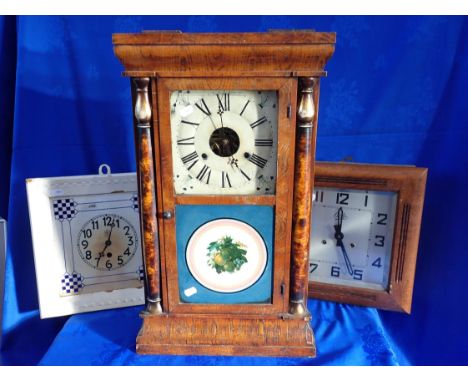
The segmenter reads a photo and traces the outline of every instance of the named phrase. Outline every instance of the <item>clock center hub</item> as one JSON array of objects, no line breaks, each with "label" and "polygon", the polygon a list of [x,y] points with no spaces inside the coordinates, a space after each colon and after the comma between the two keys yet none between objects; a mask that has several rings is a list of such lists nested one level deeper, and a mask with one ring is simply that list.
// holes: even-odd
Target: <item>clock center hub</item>
[{"label": "clock center hub", "polygon": [[238,134],[232,129],[228,127],[222,127],[213,131],[210,137],[209,142],[210,147],[213,152],[217,155],[221,157],[229,157],[233,155],[238,151],[240,144],[240,140]]}]

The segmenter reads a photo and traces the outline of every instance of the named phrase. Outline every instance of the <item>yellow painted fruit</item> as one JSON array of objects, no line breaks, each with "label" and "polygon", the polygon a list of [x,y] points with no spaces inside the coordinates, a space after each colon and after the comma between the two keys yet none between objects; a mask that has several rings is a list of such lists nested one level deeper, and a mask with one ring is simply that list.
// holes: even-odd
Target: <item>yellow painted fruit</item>
[{"label": "yellow painted fruit", "polygon": [[226,261],[224,259],[221,254],[218,254],[214,257],[214,261],[217,265],[222,266],[224,265]]}]

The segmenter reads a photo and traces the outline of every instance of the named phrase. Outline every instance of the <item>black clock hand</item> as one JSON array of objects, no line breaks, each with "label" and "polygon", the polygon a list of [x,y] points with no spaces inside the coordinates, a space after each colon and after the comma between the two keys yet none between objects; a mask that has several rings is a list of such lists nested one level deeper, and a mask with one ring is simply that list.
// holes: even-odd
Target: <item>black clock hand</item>
[{"label": "black clock hand", "polygon": [[222,115],[223,115],[223,111],[221,107],[220,106],[218,113],[219,117],[220,115],[221,124],[221,128],[224,128],[223,120]]},{"label": "black clock hand", "polygon": [[345,248],[343,241],[341,239],[339,246],[341,248],[345,261],[346,266],[349,274],[352,276],[354,272],[353,269],[352,265]]},{"label": "black clock hand", "polygon": [[339,231],[341,231],[342,223],[343,223],[343,219],[344,215],[342,207],[340,207],[337,212],[337,224],[339,227]]},{"label": "black clock hand", "polygon": [[213,120],[211,115],[209,115],[210,120],[214,128],[214,131],[218,129],[218,128],[215,124]]},{"label": "black clock hand", "polygon": [[337,242],[337,246],[341,248],[347,269],[349,274],[352,276],[354,272],[352,266],[351,262],[346,251],[343,241],[344,237],[344,235],[341,230],[342,228],[343,218],[344,216],[343,209],[340,207],[337,212],[337,223],[334,227],[335,231],[335,238]]},{"label": "black clock hand", "polygon": [[105,247],[103,249],[100,253],[100,257],[102,257],[104,254],[104,252],[111,243],[110,239],[111,237],[112,231],[115,225],[115,222],[113,222],[111,226],[111,230],[110,231],[107,239],[105,243]]},{"label": "black clock hand", "polygon": [[337,241],[337,246],[340,246],[344,237],[343,233],[341,232],[343,219],[343,209],[340,207],[337,212],[336,219],[337,217],[337,224],[334,225],[335,233],[335,238]]}]

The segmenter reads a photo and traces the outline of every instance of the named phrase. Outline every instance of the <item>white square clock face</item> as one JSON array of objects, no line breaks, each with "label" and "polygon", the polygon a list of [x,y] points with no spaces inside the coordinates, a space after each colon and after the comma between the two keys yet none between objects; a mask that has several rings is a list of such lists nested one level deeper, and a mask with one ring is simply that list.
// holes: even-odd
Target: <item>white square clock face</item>
[{"label": "white square clock face", "polygon": [[276,91],[239,90],[232,91],[220,90],[184,90],[171,93],[171,125],[174,187],[176,194],[215,194],[219,195],[236,194],[242,195],[253,194],[274,194],[276,183],[278,118],[277,119],[278,96]]},{"label": "white square clock face", "polygon": [[144,274],[141,247],[136,174],[109,174],[96,176],[27,179],[28,198],[41,318],[140,304],[144,303],[143,288]]},{"label": "white square clock face", "polygon": [[139,277],[141,264],[139,236],[137,232],[139,228],[139,219],[136,193],[120,192],[107,195],[73,195],[65,197],[56,197],[51,199],[54,216],[54,234],[58,237],[65,271],[61,280],[61,295],[66,296],[83,293],[89,293],[106,289],[122,289],[126,287],[137,287],[141,286]]},{"label": "white square clock face", "polygon": [[312,230],[311,234],[309,280],[324,283],[380,290],[387,290],[388,286],[397,199],[397,193],[360,190],[324,188],[315,188],[312,218]]}]

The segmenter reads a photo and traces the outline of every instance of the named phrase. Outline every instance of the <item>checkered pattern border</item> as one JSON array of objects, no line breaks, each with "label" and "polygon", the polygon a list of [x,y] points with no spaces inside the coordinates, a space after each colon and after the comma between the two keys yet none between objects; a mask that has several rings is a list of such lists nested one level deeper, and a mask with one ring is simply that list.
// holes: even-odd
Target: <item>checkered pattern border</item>
[{"label": "checkered pattern border", "polygon": [[135,211],[138,212],[139,210],[138,195],[134,194],[136,195],[133,195],[132,202],[132,206]]},{"label": "checkered pattern border", "polygon": [[138,272],[139,280],[142,281],[143,281],[145,277],[145,273],[143,265],[142,267],[141,265],[138,269],[137,274]]},{"label": "checkered pattern border", "polygon": [[79,293],[80,289],[84,287],[82,275],[78,273],[74,272],[70,274],[69,273],[65,273],[61,281],[62,285],[62,292],[68,294],[74,294]]},{"label": "checkered pattern border", "polygon": [[62,221],[66,219],[70,220],[71,219],[77,214],[76,208],[75,208],[77,204],[73,199],[67,199],[69,198],[65,199],[58,199],[53,202],[54,215],[56,219]]}]

